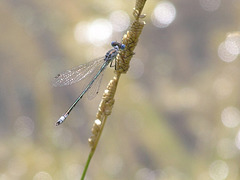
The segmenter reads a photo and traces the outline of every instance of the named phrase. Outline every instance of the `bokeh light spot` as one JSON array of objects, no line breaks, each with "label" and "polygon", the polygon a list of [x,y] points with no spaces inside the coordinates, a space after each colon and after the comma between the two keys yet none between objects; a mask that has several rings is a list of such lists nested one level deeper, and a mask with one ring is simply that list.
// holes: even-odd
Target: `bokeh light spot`
[{"label": "bokeh light spot", "polygon": [[231,54],[235,55],[239,55],[240,53],[240,34],[238,33],[229,33],[225,41],[225,47],[227,51]]},{"label": "bokeh light spot", "polygon": [[240,33],[238,32],[231,32],[230,34],[229,32],[225,40],[225,41],[220,44],[218,50],[218,54],[221,59],[226,62],[231,62],[235,60],[238,56],[240,53]]},{"label": "bokeh light spot", "polygon": [[87,35],[88,41],[94,45],[99,46],[100,46],[108,42],[110,37],[111,37],[112,33],[112,26],[110,22],[108,20],[104,19],[97,19],[88,26]]},{"label": "bokeh light spot", "polygon": [[112,26],[110,22],[106,19],[97,19],[91,23],[79,22],[76,26],[74,30],[74,37],[76,41],[80,44],[83,43],[88,42],[96,46],[101,46],[107,43],[112,34]]},{"label": "bokeh light spot", "polygon": [[86,22],[79,22],[76,26],[74,30],[74,35],[75,39],[79,44],[84,43],[88,41],[87,37],[87,33],[88,25]]},{"label": "bokeh light spot", "polygon": [[240,121],[240,112],[237,108],[233,107],[228,107],[224,109],[221,114],[221,118],[222,122],[225,126],[229,128],[233,128],[239,125]]},{"label": "bokeh light spot", "polygon": [[171,2],[167,1],[161,1],[156,7],[151,17],[153,25],[154,25],[159,28],[163,28],[167,27],[175,20],[176,14],[176,9],[174,5]]},{"label": "bokeh light spot", "polygon": [[227,163],[221,160],[218,160],[214,162],[210,165],[209,170],[209,174],[212,179],[217,180],[222,180],[226,179],[227,175],[228,177],[229,172],[229,168],[227,164],[225,164]]},{"label": "bokeh light spot", "polygon": [[127,13],[123,11],[118,10],[120,11],[115,11],[111,13],[110,18],[109,18],[112,24],[113,30],[119,32],[125,31],[129,26],[130,22],[130,19]]},{"label": "bokeh light spot", "polygon": [[226,62],[230,62],[234,61],[237,57],[237,56],[236,54],[232,54],[227,50],[224,42],[220,44],[218,48],[218,55],[221,59],[222,61]]},{"label": "bokeh light spot", "polygon": [[240,129],[237,134],[235,139],[235,143],[236,147],[240,150]]},{"label": "bokeh light spot", "polygon": [[199,0],[199,2],[202,8],[207,11],[216,11],[219,7],[221,3],[221,0]]}]

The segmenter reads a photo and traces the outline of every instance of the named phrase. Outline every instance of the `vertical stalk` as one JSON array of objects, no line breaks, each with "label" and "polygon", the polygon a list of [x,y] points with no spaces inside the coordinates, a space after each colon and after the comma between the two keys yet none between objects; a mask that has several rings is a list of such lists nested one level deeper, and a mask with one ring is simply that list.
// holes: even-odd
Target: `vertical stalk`
[{"label": "vertical stalk", "polygon": [[115,101],[114,98],[119,80],[122,73],[126,73],[127,72],[129,68],[129,64],[132,57],[135,53],[133,52],[137,44],[140,35],[145,24],[145,22],[139,20],[147,16],[141,14],[143,8],[145,4],[146,0],[136,0],[135,8],[133,10],[133,15],[135,19],[132,24],[129,30],[123,37],[122,39],[122,43],[125,44],[126,48],[122,51],[120,51],[120,52],[116,58],[116,67],[115,74],[113,78],[109,83],[106,90],[105,90],[96,115],[96,119],[93,125],[92,131],[92,135],[89,139],[89,144],[91,148],[81,179],[82,180],[84,180],[88,168],[92,157],[93,157],[95,151],[103,130],[105,124],[108,116],[110,115]]}]

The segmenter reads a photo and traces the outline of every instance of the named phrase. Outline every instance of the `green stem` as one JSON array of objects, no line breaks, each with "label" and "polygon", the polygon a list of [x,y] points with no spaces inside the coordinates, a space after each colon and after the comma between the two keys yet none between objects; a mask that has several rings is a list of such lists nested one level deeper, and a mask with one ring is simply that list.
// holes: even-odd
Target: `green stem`
[{"label": "green stem", "polygon": [[102,131],[104,127],[106,120],[106,116],[103,120],[101,128],[97,138],[94,146],[92,147],[90,152],[86,163],[84,169],[81,179],[82,180],[84,180],[86,173],[88,169],[88,167],[93,156],[98,143],[101,136]]},{"label": "green stem", "polygon": [[90,150],[92,151],[90,152],[86,163],[84,169],[81,179],[82,180],[84,180],[88,167],[90,163],[92,156],[93,158],[94,150]]}]

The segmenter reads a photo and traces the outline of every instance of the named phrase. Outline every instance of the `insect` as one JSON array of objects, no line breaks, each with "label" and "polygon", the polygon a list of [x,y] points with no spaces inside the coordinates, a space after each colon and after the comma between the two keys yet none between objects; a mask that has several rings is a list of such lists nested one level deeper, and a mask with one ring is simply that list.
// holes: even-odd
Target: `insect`
[{"label": "insect", "polygon": [[111,44],[113,48],[108,51],[105,55],[105,56],[94,60],[87,63],[79,66],[70,70],[68,70],[62,73],[57,75],[54,80],[53,84],[55,87],[64,86],[70,85],[80,81],[84,81],[87,82],[85,86],[82,87],[83,89],[81,93],[78,97],[66,112],[60,117],[56,123],[56,127],[57,126],[63,123],[68,116],[72,110],[84,95],[88,92],[88,99],[92,99],[97,95],[103,74],[103,72],[110,63],[110,67],[113,67],[112,63],[118,54],[120,50],[124,50],[125,49],[125,45],[121,43],[114,41]]}]

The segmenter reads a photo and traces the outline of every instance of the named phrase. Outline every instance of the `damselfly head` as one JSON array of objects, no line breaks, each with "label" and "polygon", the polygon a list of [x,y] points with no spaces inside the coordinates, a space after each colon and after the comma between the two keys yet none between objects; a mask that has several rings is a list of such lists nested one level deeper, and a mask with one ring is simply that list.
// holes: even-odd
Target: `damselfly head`
[{"label": "damselfly head", "polygon": [[124,48],[125,50],[125,45],[121,43],[114,41],[110,44],[114,47],[117,46],[118,46],[118,48],[123,50]]},{"label": "damselfly head", "polygon": [[121,44],[120,50],[121,48],[122,50],[125,49],[125,44]]}]

